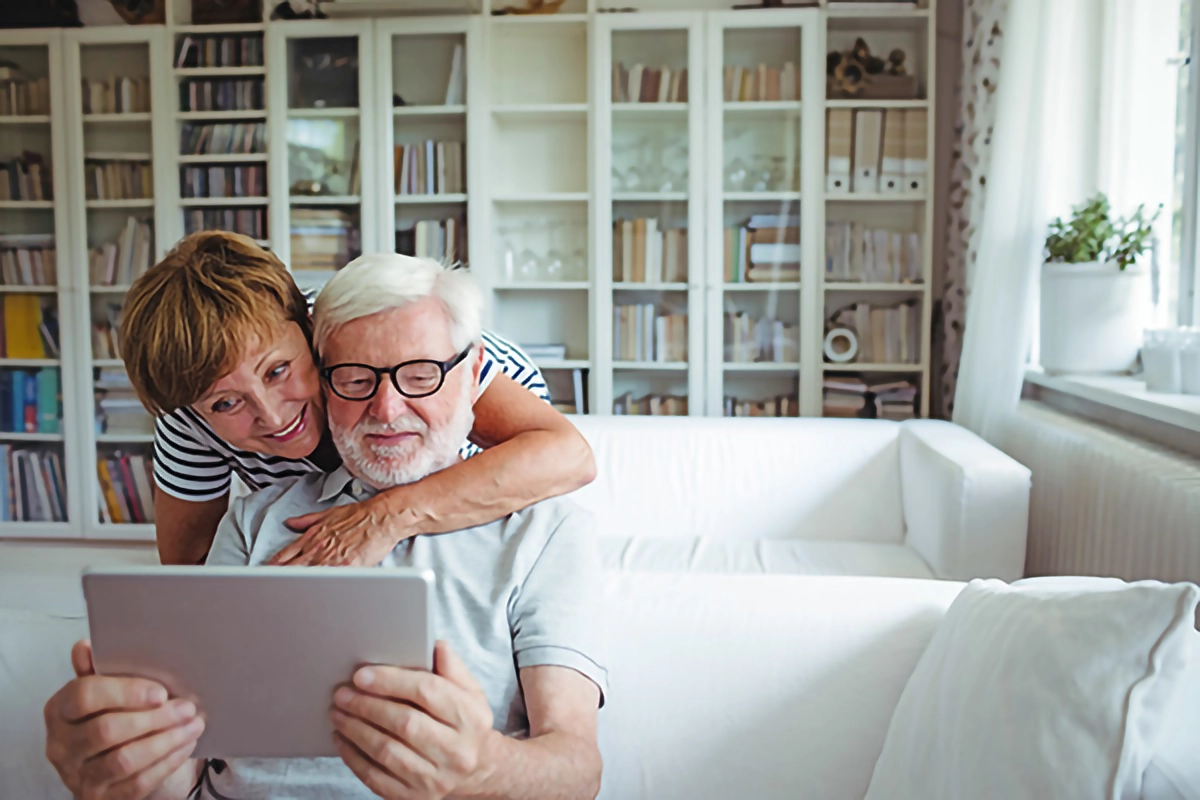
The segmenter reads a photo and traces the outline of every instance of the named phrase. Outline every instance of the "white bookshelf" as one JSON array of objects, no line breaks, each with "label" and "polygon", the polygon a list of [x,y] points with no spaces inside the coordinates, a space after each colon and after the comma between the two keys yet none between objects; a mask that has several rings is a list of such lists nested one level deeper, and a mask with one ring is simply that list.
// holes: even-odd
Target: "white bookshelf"
[{"label": "white bookshelf", "polygon": [[[252,237],[281,256],[303,286],[320,286],[334,271],[308,267],[291,236],[293,211],[343,211],[355,221],[358,252],[395,249],[396,231],[432,221],[461,220],[467,261],[487,292],[489,327],[520,344],[563,344],[564,358],[537,358],[555,401],[574,403],[577,370],[584,376],[587,413],[610,414],[621,395],[687,395],[690,415],[719,415],[729,394],[748,401],[795,394],[801,415],[820,416],[825,375],[918,381],[922,417],[929,413],[932,249],[932,172],[920,192],[834,194],[824,188],[825,113],[834,110],[928,111],[928,155],[933,156],[935,0],[911,4],[822,3],[817,8],[729,11],[725,0],[627,0],[636,13],[600,13],[600,0],[567,0],[560,15],[490,17],[491,0],[475,16],[387,17],[195,25],[188,0],[168,0],[166,25],[0,32],[0,54],[26,53],[53,82],[51,114],[0,116],[0,155],[29,148],[45,152],[54,167],[54,200],[0,202],[0,233],[53,231],[59,256],[58,287],[0,287],[0,297],[27,292],[59,304],[62,357],[27,363],[0,359],[0,368],[59,368],[64,416],[57,434],[0,433],[0,443],[59,451],[66,470],[68,522],[5,524],[2,536],[150,539],[153,526],[100,524],[95,459],[106,452],[150,452],[153,437],[143,432],[96,432],[92,384],[96,369],[119,369],[121,361],[93,357],[89,328],[103,309],[122,302],[129,284],[92,286],[88,279],[87,248],[105,241],[128,215],[153,219],[155,259],[183,236],[185,213],[261,211],[266,225]],[[916,364],[826,363],[822,351],[825,318],[836,307],[860,301],[883,305],[919,300],[922,351]],[[824,281],[825,223],[850,221],[923,235],[920,283]],[[721,230],[755,213],[799,214],[802,245],[800,279],[770,284],[725,281]],[[862,34],[877,53],[901,46],[922,87],[917,99],[828,99],[824,92],[825,54]],[[613,280],[613,221],[639,218],[687,229],[687,275],[650,282]],[[688,317],[686,360],[626,359],[614,350],[614,305],[668,305]],[[797,324],[800,357],[778,362],[725,363],[724,314],[727,308]],[[458,191],[396,191],[394,148],[428,141],[463,142],[464,182]],[[358,60],[352,101],[322,105],[306,101],[298,64],[307,48],[322,44],[347,46]],[[730,102],[723,96],[723,67],[784,61],[800,66],[800,99]],[[689,69],[688,99],[654,102],[613,101],[611,80],[613,60]],[[95,200],[83,194],[85,157],[136,159],[153,170],[153,198]],[[82,114],[80,79],[124,72],[151,78],[151,112]],[[686,184],[632,186],[613,174],[630,152],[629,140],[665,141],[686,167]],[[264,153],[180,153],[183,125],[261,123],[267,133]],[[233,110],[181,110],[180,84],[197,80],[262,80],[264,107]],[[264,65],[176,66],[179,43],[186,37],[261,37]],[[181,169],[265,167],[266,193],[251,197],[185,197]],[[770,188],[726,185],[725,166],[737,154],[776,156],[786,164],[784,183]],[[358,186],[334,179],[314,195],[294,192],[317,151],[339,170],[350,168],[358,142]],[[447,97],[456,46],[461,48],[462,93]]]}]

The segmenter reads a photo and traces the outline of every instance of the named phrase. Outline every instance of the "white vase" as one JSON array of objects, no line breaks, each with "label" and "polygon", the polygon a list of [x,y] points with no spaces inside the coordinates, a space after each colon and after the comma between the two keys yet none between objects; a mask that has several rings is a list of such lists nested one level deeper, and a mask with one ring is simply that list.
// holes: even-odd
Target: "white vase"
[{"label": "white vase", "polygon": [[1115,262],[1091,262],[1077,264],[1047,263],[1042,266],[1040,316],[1040,359],[1043,369],[1050,373],[1119,373],[1129,371],[1134,365],[1142,340],[1142,333],[1150,318],[1150,286],[1148,270],[1133,265],[1122,271]]}]

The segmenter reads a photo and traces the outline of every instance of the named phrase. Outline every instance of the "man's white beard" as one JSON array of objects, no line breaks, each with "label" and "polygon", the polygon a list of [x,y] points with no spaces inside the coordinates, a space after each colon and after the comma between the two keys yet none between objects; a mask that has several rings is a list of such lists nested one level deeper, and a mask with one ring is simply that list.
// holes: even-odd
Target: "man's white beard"
[{"label": "man's white beard", "polygon": [[[379,491],[414,482],[457,462],[459,449],[466,440],[474,422],[473,408],[470,402],[471,382],[464,382],[456,414],[442,428],[430,429],[416,414],[409,414],[389,425],[365,418],[351,429],[342,428],[330,419],[330,432],[336,448],[350,473]],[[399,445],[389,446],[375,446],[366,443],[366,435],[381,434],[414,433],[418,435]]]}]

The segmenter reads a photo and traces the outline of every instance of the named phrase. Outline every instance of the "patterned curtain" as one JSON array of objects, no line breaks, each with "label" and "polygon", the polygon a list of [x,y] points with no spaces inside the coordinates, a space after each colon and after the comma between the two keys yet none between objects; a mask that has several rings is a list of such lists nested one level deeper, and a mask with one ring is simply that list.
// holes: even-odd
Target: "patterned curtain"
[{"label": "patterned curtain", "polygon": [[941,302],[942,348],[938,378],[940,391],[935,399],[935,416],[948,419],[952,416],[965,325],[966,303],[978,246],[978,232],[986,190],[986,175],[991,161],[991,138],[995,115],[995,96],[1000,64],[1002,28],[1011,0],[963,0],[962,66],[955,89],[957,113],[951,144],[951,161],[943,291]]}]

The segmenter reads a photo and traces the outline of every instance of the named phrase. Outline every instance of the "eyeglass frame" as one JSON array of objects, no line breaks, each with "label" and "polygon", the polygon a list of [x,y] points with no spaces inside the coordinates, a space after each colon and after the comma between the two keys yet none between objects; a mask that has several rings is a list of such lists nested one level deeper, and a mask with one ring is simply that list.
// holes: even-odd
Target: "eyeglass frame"
[{"label": "eyeglass frame", "polygon": [[[348,362],[322,367],[319,373],[332,392],[342,399],[353,402],[365,402],[375,398],[382,383],[383,375],[387,374],[390,378],[393,386],[400,395],[410,399],[419,399],[435,395],[444,385],[446,376],[452,369],[465,360],[476,345],[473,343],[448,361],[439,361],[435,359],[416,359],[404,362],[391,367],[378,367],[360,363]],[[335,370],[343,367],[355,367],[372,371],[375,376],[375,384],[371,392],[364,397],[348,397],[340,393],[334,386],[331,376]],[[397,375],[401,369],[416,364],[432,364],[440,369],[440,378],[437,386],[429,392],[414,394],[408,393],[399,386]]]}]

